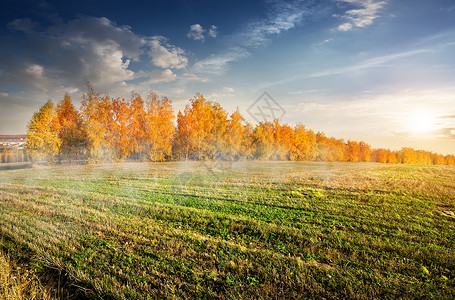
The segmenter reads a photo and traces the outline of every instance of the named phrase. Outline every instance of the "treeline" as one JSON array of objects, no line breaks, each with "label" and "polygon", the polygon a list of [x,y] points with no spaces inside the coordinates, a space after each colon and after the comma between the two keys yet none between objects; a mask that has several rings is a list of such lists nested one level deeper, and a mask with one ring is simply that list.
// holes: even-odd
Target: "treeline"
[{"label": "treeline", "polygon": [[28,160],[28,156],[25,149],[16,146],[10,147],[12,146],[8,147],[5,146],[0,149],[0,163],[8,163],[25,162]]},{"label": "treeline", "polygon": [[367,162],[450,165],[455,165],[455,155],[442,155],[426,151],[407,148],[397,151],[386,149],[372,149],[370,145],[364,142],[350,141],[328,137],[322,132],[315,133],[300,123],[293,127],[275,120],[271,122],[262,122],[255,126],[247,123],[238,110],[229,115],[219,103],[208,101],[200,94],[196,95],[185,108],[183,112],[178,111],[176,121],[171,101],[165,97],[160,98],[154,93],[149,94],[145,100],[138,94],[133,94],[130,99],[118,98],[113,99],[106,94],[99,94],[90,87],[84,95],[80,110],[75,109],[68,94],[56,106],[50,101],[43,105],[28,124],[26,150],[32,160],[54,162],[68,160],[83,160],[91,162],[120,161],[127,159],[157,161],[184,160],[254,160],[324,161]]}]

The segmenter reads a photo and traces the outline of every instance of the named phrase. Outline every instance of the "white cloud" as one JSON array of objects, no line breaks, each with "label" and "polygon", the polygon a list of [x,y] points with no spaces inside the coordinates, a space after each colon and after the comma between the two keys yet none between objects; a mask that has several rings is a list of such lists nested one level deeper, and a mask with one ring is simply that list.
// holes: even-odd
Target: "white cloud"
[{"label": "white cloud", "polygon": [[[187,32],[187,37],[194,40],[199,40],[203,42],[204,42],[206,37],[216,38],[218,34],[217,27],[218,26],[212,25],[211,26],[208,31],[204,29],[202,25],[198,24],[194,24],[190,26],[190,29],[188,33]],[[204,34],[207,32],[207,35]]]},{"label": "white cloud", "polygon": [[207,82],[209,81],[208,78],[198,76],[198,75],[191,73],[185,73],[179,77],[183,81],[188,82],[192,81],[203,82]]},{"label": "white cloud", "polygon": [[234,88],[230,87],[224,87],[219,91],[215,92],[209,95],[208,94],[208,98],[215,99],[217,99],[225,97],[233,96],[235,92]]},{"label": "white cloud", "polygon": [[349,4],[352,6],[360,7],[359,8],[346,10],[342,18],[349,20],[349,22],[342,24],[337,27],[337,30],[342,31],[348,31],[353,29],[354,27],[363,28],[372,24],[374,20],[380,16],[379,14],[380,10],[388,3],[386,1],[366,0],[338,0],[339,3],[344,4]]},{"label": "white cloud", "polygon": [[[91,74],[97,74],[97,82],[103,86],[111,84],[113,82],[118,82],[134,79],[134,72],[128,69],[130,61],[129,59],[124,59],[124,53],[115,46],[107,44],[93,46],[93,51],[95,63],[88,61],[85,62],[85,70],[88,76]],[[103,69],[98,70],[94,69],[100,66],[99,65],[103,65]]]},{"label": "white cloud", "polygon": [[7,97],[10,95],[8,93],[4,92],[0,92],[0,97]]},{"label": "white cloud", "polygon": [[348,31],[352,29],[353,27],[354,26],[350,23],[344,23],[340,25],[336,28],[340,31]]},{"label": "white cloud", "polygon": [[268,42],[271,35],[276,35],[293,28],[299,23],[300,23],[310,10],[305,1],[292,1],[288,2],[278,1],[269,1],[270,9],[268,17],[262,20],[248,23],[243,31],[239,34],[240,44],[246,47],[256,47],[261,46]]},{"label": "white cloud", "polygon": [[149,42],[151,49],[152,62],[157,66],[163,68],[170,68],[181,69],[186,67],[188,60],[186,56],[184,50],[178,47],[168,44],[166,38],[159,36],[154,36]]},{"label": "white cloud", "polygon": [[137,59],[143,52],[143,48],[146,44],[146,39],[132,32],[131,27],[127,26],[119,26],[110,20],[104,17],[99,18],[91,17],[86,17],[73,20],[65,24],[50,28],[49,35],[57,35],[61,42],[67,45],[71,45],[73,44],[80,45],[93,43],[100,44],[108,44],[119,49],[127,57]]},{"label": "white cloud", "polygon": [[248,56],[249,55],[248,51],[243,48],[239,47],[234,47],[223,53],[213,55],[194,64],[193,68],[195,72],[198,72],[212,74],[221,74],[225,72],[227,68],[228,64],[239,60]]},{"label": "white cloud", "polygon": [[213,38],[216,38],[218,34],[217,27],[218,26],[212,25],[209,30],[208,33],[209,36]]},{"label": "white cloud", "polygon": [[204,35],[205,30],[203,28],[200,24],[194,24],[190,26],[190,30],[187,34],[187,37],[194,40],[200,40],[204,41],[205,38]]},{"label": "white cloud", "polygon": [[36,64],[32,64],[27,68],[26,72],[32,75],[33,76],[40,77],[38,78],[42,77],[43,73],[43,69],[44,70],[42,66]]},{"label": "white cloud", "polygon": [[148,83],[170,82],[173,81],[176,79],[177,75],[173,73],[170,69],[167,69],[163,70],[153,70],[150,74],[150,81],[149,79]]}]

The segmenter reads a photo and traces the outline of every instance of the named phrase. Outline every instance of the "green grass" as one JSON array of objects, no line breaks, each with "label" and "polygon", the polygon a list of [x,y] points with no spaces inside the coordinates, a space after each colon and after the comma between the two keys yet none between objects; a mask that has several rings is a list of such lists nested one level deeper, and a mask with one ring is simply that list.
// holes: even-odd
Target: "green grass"
[{"label": "green grass", "polygon": [[89,296],[128,299],[203,297],[240,298],[455,298],[455,168],[444,166],[421,166],[356,163],[239,162],[219,168],[207,163],[133,163],[81,166],[45,167],[0,172],[0,246],[18,259],[26,260],[34,270],[56,269]]}]

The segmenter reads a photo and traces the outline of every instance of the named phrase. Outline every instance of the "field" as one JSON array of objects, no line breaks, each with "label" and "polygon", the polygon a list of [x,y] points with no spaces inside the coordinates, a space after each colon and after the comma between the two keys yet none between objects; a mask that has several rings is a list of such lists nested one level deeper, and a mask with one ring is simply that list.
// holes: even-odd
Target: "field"
[{"label": "field", "polygon": [[396,165],[360,163],[237,162],[232,164],[220,163],[177,162],[173,163],[130,163],[101,165],[41,167],[19,170],[0,170],[0,249],[38,274],[53,274],[65,279],[65,285],[80,297],[128,299],[201,297],[210,298],[425,298],[447,299],[455,297],[455,168],[446,166]]}]

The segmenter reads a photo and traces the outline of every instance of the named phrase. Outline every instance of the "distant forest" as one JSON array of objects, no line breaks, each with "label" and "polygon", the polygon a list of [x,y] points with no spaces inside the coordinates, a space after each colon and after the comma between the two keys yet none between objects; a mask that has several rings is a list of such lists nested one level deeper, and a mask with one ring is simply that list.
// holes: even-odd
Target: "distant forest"
[{"label": "distant forest", "polygon": [[179,111],[176,116],[171,102],[167,97],[160,98],[154,93],[149,94],[145,100],[138,94],[132,94],[130,99],[112,98],[108,95],[95,92],[91,86],[84,95],[80,110],[76,110],[68,94],[56,106],[49,100],[33,116],[27,127],[27,136],[25,148],[23,153],[13,149],[3,149],[0,162],[14,161],[14,155],[22,160],[45,161],[52,163],[67,161],[84,161],[89,163],[106,162],[116,162],[126,160],[157,161],[188,160],[250,160],[370,162],[414,164],[455,165],[455,156],[435,153],[406,147],[398,151],[386,149],[373,149],[368,143],[327,137],[322,131],[316,133],[302,124],[298,124],[293,127],[275,120],[270,122],[262,122],[255,126],[245,121],[238,110],[230,114],[218,103],[206,100],[201,93],[190,99],[183,112]]}]

